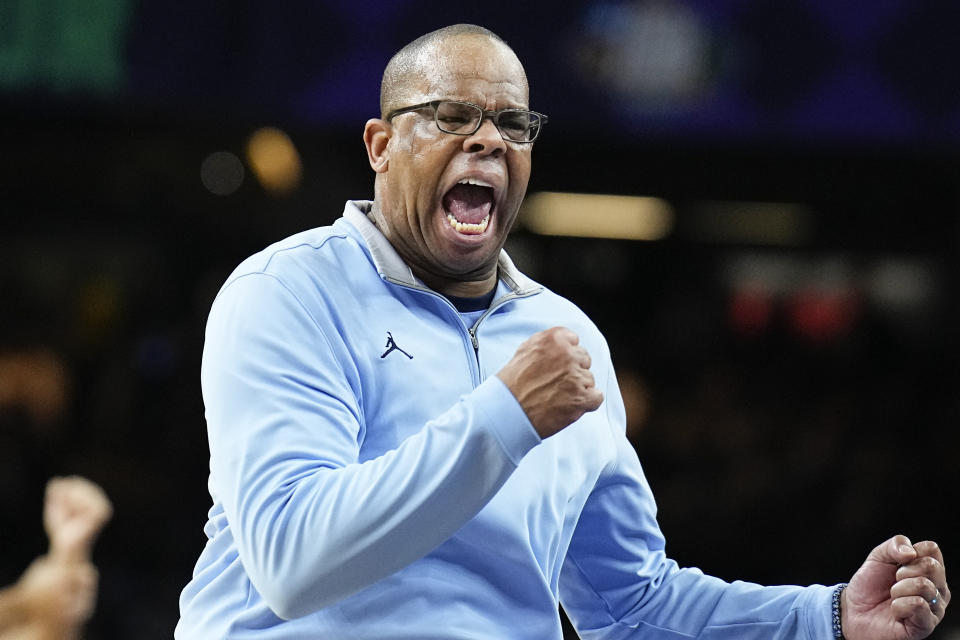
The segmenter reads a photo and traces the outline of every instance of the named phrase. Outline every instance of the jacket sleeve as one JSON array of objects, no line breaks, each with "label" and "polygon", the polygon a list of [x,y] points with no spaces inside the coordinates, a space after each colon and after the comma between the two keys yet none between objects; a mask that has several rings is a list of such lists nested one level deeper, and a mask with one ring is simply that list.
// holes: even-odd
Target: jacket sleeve
[{"label": "jacket sleeve", "polygon": [[219,294],[209,317],[201,374],[211,454],[211,492],[223,505],[241,560],[251,582],[274,612],[285,619],[302,616],[343,598],[415,561],[444,541],[486,504],[539,439],[516,400],[495,375],[385,455],[359,463],[359,447],[365,423],[359,399],[360,383],[341,342],[325,338],[333,329],[314,317],[282,282],[269,274],[255,273],[232,280]]},{"label": "jacket sleeve", "polygon": [[575,530],[560,576],[560,596],[564,608],[583,640],[611,639],[675,640],[693,638],[704,640],[825,640],[832,637],[830,613],[833,588],[817,585],[807,587],[785,586],[764,586],[743,582],[728,583],[691,568],[681,568],[665,554],[665,541],[656,519],[656,504],[635,452],[624,434],[624,406],[612,370],[605,393],[607,410],[618,450],[616,460],[602,477],[588,499]]}]

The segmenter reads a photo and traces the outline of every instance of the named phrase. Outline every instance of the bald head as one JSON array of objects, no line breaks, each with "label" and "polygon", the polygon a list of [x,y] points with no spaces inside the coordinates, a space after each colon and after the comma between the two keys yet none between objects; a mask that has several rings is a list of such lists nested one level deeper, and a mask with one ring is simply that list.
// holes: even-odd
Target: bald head
[{"label": "bald head", "polygon": [[[444,64],[444,60],[438,60],[436,53],[452,40],[462,38],[485,38],[495,45],[504,48],[516,59],[515,55],[507,43],[495,33],[481,26],[469,24],[456,24],[433,31],[418,38],[405,46],[392,57],[386,66],[381,83],[380,100],[381,118],[392,110],[409,105],[411,95],[424,91],[424,85],[429,83],[427,70]],[[517,65],[525,89],[527,82],[522,67],[517,59]]]}]

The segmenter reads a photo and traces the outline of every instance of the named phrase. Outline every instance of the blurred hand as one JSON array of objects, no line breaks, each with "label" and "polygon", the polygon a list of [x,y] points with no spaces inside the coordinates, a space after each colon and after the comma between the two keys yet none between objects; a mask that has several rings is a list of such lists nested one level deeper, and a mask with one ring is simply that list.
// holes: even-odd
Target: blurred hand
[{"label": "blurred hand", "polygon": [[89,560],[95,539],[112,514],[112,505],[101,488],[87,479],[77,476],[62,478],[53,478],[47,484],[43,515],[44,526],[50,542],[50,556],[62,562],[85,562]]},{"label": "blurred hand", "polygon": [[575,333],[563,327],[555,327],[535,334],[520,345],[512,359],[497,374],[514,395],[541,438],[546,438],[558,432],[581,417],[584,413],[598,409],[603,400],[603,394],[595,386],[594,377],[590,371],[591,359],[586,350],[579,346],[579,338]]},{"label": "blurred hand", "polygon": [[951,597],[946,580],[943,556],[937,544],[928,540],[914,545],[904,536],[898,535],[875,547],[842,594],[841,619],[844,636],[849,640],[917,640],[928,637],[943,618]]}]

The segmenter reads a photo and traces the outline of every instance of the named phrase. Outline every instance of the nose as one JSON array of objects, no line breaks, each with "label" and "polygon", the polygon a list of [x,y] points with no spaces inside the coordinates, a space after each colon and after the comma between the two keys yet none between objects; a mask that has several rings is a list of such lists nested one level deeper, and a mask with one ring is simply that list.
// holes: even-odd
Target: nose
[{"label": "nose", "polygon": [[471,135],[464,138],[464,150],[470,153],[476,153],[486,155],[499,155],[504,154],[507,148],[504,140],[500,132],[490,117],[485,117],[481,122],[479,129]]}]

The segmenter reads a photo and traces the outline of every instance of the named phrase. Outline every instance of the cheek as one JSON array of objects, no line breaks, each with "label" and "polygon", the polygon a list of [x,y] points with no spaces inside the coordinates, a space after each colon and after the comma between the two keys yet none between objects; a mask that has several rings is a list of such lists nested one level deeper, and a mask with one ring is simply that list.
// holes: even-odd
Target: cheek
[{"label": "cheek", "polygon": [[412,159],[417,181],[416,189],[422,202],[430,201],[434,206],[442,196],[439,192],[441,179],[449,164],[453,155],[450,145],[435,141],[429,144],[424,144],[419,147]]},{"label": "cheek", "polygon": [[517,157],[515,161],[511,163],[510,170],[510,190],[516,195],[520,197],[524,196],[531,172],[532,165],[529,151],[523,155]]}]

